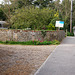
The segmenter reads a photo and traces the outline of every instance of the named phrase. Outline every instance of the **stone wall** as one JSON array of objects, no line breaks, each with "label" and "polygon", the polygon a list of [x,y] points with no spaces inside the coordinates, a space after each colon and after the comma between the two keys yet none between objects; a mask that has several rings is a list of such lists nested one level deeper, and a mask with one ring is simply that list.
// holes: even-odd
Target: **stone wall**
[{"label": "stone wall", "polygon": [[41,41],[46,40],[50,41],[51,40],[56,40],[54,39],[61,41],[65,36],[65,32],[61,30],[59,31],[36,31],[22,30],[16,30],[4,29],[0,29],[0,41],[32,41],[30,40],[34,41],[32,40]]}]

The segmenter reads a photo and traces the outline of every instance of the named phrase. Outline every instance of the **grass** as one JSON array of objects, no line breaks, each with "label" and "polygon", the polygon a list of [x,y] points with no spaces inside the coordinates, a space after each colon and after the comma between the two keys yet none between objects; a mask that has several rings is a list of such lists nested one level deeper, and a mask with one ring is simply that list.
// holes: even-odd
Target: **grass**
[{"label": "grass", "polygon": [[60,44],[60,42],[56,40],[52,41],[42,41],[44,42],[38,41],[33,41],[21,42],[9,41],[4,41],[6,42],[0,41],[0,44],[4,44],[17,45],[56,45]]}]

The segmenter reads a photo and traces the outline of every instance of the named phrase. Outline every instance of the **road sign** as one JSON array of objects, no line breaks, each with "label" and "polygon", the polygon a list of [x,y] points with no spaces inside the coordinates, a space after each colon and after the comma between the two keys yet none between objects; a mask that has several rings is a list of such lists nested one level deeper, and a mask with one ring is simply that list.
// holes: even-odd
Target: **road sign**
[{"label": "road sign", "polygon": [[62,27],[63,29],[64,25],[64,21],[56,21],[55,27],[60,27],[58,28]]}]

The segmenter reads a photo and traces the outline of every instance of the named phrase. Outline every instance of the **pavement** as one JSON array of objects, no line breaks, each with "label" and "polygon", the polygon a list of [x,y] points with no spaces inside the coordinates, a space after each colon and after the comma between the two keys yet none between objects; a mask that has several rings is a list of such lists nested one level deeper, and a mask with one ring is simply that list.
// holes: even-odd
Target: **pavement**
[{"label": "pavement", "polygon": [[51,55],[50,53],[50,55],[47,59],[37,71],[34,75],[75,75],[75,37],[66,37],[62,42],[61,44],[57,46],[57,47],[52,53]]}]

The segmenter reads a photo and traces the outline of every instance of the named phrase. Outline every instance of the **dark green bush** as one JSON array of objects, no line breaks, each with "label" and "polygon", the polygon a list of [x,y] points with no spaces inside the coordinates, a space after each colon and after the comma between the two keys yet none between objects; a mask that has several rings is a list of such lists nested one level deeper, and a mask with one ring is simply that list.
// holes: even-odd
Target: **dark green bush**
[{"label": "dark green bush", "polygon": [[74,33],[67,32],[67,36],[74,36]]},{"label": "dark green bush", "polygon": [[5,42],[1,41],[0,42],[2,44]]}]

